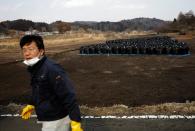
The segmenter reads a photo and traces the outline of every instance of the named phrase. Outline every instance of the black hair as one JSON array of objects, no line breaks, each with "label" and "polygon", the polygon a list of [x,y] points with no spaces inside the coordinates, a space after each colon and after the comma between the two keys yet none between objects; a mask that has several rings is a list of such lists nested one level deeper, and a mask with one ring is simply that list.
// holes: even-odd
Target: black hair
[{"label": "black hair", "polygon": [[20,40],[20,47],[22,48],[24,45],[29,44],[32,42],[35,42],[37,47],[38,47],[39,50],[42,49],[44,50],[44,46],[43,39],[41,36],[37,35],[27,35],[23,36]]}]

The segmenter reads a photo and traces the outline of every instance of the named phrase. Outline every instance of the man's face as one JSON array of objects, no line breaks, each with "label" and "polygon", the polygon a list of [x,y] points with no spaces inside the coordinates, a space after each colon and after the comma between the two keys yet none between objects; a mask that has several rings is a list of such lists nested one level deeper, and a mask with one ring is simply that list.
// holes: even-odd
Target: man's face
[{"label": "man's face", "polygon": [[35,42],[31,42],[30,44],[25,44],[22,48],[22,53],[25,60],[27,60],[31,59],[35,57],[39,57],[43,55],[44,51],[45,50],[41,49],[39,51],[38,47],[37,47]]}]

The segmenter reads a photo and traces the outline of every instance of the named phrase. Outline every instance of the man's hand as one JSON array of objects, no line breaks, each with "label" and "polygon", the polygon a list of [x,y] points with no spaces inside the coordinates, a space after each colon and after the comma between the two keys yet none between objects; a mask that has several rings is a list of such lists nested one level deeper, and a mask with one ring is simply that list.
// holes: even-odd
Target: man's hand
[{"label": "man's hand", "polygon": [[83,131],[83,129],[81,127],[81,123],[80,122],[72,121],[71,122],[71,127],[72,131]]},{"label": "man's hand", "polygon": [[24,107],[21,114],[22,118],[26,120],[29,119],[34,109],[34,106],[32,105],[26,105],[28,106]]}]

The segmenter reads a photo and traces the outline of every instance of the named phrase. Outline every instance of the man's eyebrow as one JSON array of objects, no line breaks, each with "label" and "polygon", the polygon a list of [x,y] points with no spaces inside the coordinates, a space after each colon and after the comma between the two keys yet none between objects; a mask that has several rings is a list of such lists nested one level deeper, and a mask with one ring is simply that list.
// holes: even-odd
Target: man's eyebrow
[{"label": "man's eyebrow", "polygon": [[34,49],[34,47],[22,47],[22,49]]}]

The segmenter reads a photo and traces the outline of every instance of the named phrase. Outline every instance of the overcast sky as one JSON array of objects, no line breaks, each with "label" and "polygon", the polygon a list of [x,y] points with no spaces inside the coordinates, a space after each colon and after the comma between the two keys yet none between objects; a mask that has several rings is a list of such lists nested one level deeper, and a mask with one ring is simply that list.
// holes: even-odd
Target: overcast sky
[{"label": "overcast sky", "polygon": [[31,20],[37,22],[45,22],[50,23],[59,20],[70,22],[77,21],[119,21],[121,20],[142,17],[157,18],[165,20],[172,20],[178,16],[179,11],[186,12],[192,9],[195,13],[195,0],[0,0],[0,21],[8,20],[25,19]]}]

